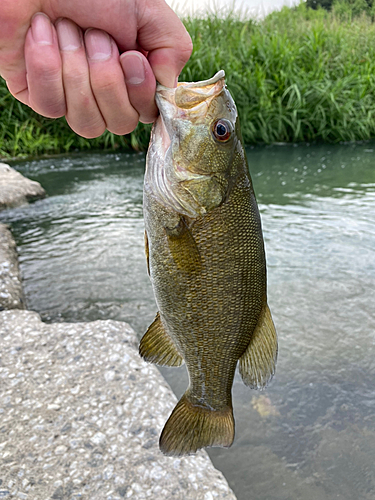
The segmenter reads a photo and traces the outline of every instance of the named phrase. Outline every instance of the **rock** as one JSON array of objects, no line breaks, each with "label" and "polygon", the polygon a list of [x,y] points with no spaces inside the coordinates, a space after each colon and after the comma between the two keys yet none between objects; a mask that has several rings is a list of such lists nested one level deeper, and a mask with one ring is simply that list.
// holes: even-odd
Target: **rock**
[{"label": "rock", "polygon": [[0,163],[0,210],[10,207],[21,205],[40,198],[44,198],[46,194],[45,191],[38,182],[28,179],[5,163]]},{"label": "rock", "polygon": [[16,248],[16,244],[9,230],[6,225],[0,223],[0,311],[6,309],[24,309],[24,301]]},{"label": "rock", "polygon": [[125,323],[110,320],[71,324],[64,323],[44,324],[36,312],[13,310],[0,312],[0,452],[0,474],[3,489],[21,492],[30,498],[120,500],[124,498],[144,499],[203,500],[236,499],[221,473],[214,468],[206,452],[201,451],[195,455],[181,458],[163,456],[158,447],[158,439],[163,426],[176,402],[176,398],[156,367],[147,364],[138,356],[136,333]]}]

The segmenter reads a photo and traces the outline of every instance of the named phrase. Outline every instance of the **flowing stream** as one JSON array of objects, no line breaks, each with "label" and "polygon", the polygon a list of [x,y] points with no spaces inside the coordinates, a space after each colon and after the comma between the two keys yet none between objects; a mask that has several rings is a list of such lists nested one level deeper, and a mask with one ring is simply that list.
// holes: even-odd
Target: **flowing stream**
[{"label": "flowing stream", "polygon": [[[239,500],[374,500],[375,494],[375,144],[255,147],[246,151],[261,213],[267,254],[269,302],[279,336],[279,357],[276,375],[267,391],[259,392],[246,388],[237,373],[233,389],[236,424],[236,440],[230,449],[212,448],[209,453],[216,467],[222,470]],[[28,308],[39,312],[44,320],[75,322],[109,318],[129,322],[140,337],[154,317],[156,308],[146,269],[143,245],[142,188],[145,158],[142,154],[93,154],[89,153],[12,163],[23,174],[40,182],[50,196],[30,205],[0,212],[0,220],[10,224],[17,242]],[[178,397],[183,393],[187,384],[186,368],[161,370]]]}]

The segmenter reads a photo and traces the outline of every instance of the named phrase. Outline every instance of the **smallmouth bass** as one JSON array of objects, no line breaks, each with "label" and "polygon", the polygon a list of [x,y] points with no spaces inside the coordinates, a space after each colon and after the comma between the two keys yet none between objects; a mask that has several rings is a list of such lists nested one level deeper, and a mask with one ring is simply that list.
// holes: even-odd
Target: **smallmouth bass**
[{"label": "smallmouth bass", "polygon": [[253,388],[264,388],[274,374],[277,354],[277,336],[267,303],[265,254],[260,218],[246,159],[236,106],[225,84],[225,71],[219,71],[212,79],[195,83],[179,83],[176,89],[157,85],[156,100],[160,115],[153,127],[146,163],[144,190],[145,247],[148,269],[159,312],[140,342],[140,354],[146,361],[167,366],[179,366],[185,361],[189,376],[189,387],[176,406],[164,427],[160,439],[160,450],[167,455],[185,455],[207,446],[230,447],[234,438],[234,423],[231,391],[237,362],[244,383]]}]

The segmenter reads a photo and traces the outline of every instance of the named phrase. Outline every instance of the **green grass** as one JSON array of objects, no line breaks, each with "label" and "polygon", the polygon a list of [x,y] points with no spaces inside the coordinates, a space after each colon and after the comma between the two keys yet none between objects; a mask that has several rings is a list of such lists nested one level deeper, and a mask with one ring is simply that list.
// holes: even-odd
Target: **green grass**
[{"label": "green grass", "polygon": [[151,127],[147,125],[139,124],[136,130],[131,135],[123,136],[117,136],[107,131],[100,137],[95,139],[86,139],[75,134],[69,127],[64,118],[53,120],[42,117],[12,97],[8,92],[4,81],[0,78],[0,157],[7,158],[22,156],[37,156],[81,150],[98,149],[128,149],[143,150],[147,148],[149,134]]},{"label": "green grass", "polygon": [[[308,9],[304,3],[292,9],[286,7],[258,22],[229,14],[224,18],[211,14],[204,19],[190,18],[183,20],[194,41],[194,53],[182,73],[180,81],[194,81],[209,78],[219,69],[225,69],[228,86],[234,97],[239,111],[245,143],[267,142],[325,141],[330,142],[365,140],[375,137],[375,26],[370,15],[363,13],[354,17],[352,10],[343,10],[341,0],[329,11]],[[78,137],[69,128],[64,119],[50,120],[40,117],[11,97],[2,81],[0,87],[0,156],[36,155],[87,149],[108,149],[125,148],[143,149],[147,148],[150,126],[140,125],[131,136],[118,137],[107,132],[100,138],[89,140]]]},{"label": "green grass", "polygon": [[375,136],[375,26],[368,17],[363,16],[351,21],[341,20],[335,15],[322,10],[314,11],[301,4],[297,9],[285,8],[268,16],[263,22],[257,24],[253,22],[239,23],[233,19],[224,23],[218,17],[204,21],[191,19],[186,22],[195,42],[194,53],[183,74],[184,79],[193,80],[200,77],[204,67],[209,75],[222,66],[226,71],[228,85],[239,108],[244,138],[246,143],[320,140],[331,142],[368,139]]}]

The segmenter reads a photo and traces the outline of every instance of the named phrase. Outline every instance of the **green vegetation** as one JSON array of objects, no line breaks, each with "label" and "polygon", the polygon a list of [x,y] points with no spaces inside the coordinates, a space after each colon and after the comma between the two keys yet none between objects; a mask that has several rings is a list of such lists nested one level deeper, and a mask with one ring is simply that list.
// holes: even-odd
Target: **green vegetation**
[{"label": "green vegetation", "polygon": [[259,142],[304,141],[320,140],[332,142],[365,139],[375,136],[375,26],[365,14],[352,20],[321,10],[308,9],[304,3],[293,9],[285,8],[268,16],[260,23],[248,22],[242,23],[232,19],[222,22],[218,19],[190,20],[187,24],[195,42],[195,51],[183,74],[184,78],[194,80],[202,75],[203,68],[208,75],[220,67],[226,69],[228,85],[233,94],[239,109],[245,143]]},{"label": "green vegetation", "polygon": [[[313,10],[303,3],[294,8],[284,8],[279,12],[273,12],[261,21],[247,20],[230,13],[223,19],[213,14],[204,19],[188,18],[184,22],[194,41],[194,53],[179,79],[193,81],[209,78],[219,69],[225,69],[228,85],[238,106],[245,143],[267,142],[310,141],[315,140],[333,142],[370,139],[375,137],[375,27],[372,16],[372,6],[365,0],[336,0],[330,12],[320,8]],[[131,136],[119,137],[106,132],[101,138],[89,140],[78,137],[67,126],[64,119],[50,120],[40,117],[13,99],[6,90],[5,83],[0,83],[0,156],[35,155],[93,148],[126,148],[143,149],[147,147],[150,126],[140,125]]]},{"label": "green vegetation", "polygon": [[375,7],[374,0],[306,0],[307,7],[314,9],[321,7],[329,11],[334,10],[336,15],[339,15],[340,17],[351,18],[356,17],[364,13],[372,17],[372,21],[374,21]]},{"label": "green vegetation", "polygon": [[143,150],[147,148],[151,126],[140,124],[132,134],[125,136],[117,136],[107,131],[100,137],[95,139],[86,139],[75,134],[69,127],[64,118],[53,120],[42,117],[12,97],[8,91],[5,82],[0,77],[0,157],[6,158],[18,156],[34,156],[79,150],[98,149],[128,149]]}]

